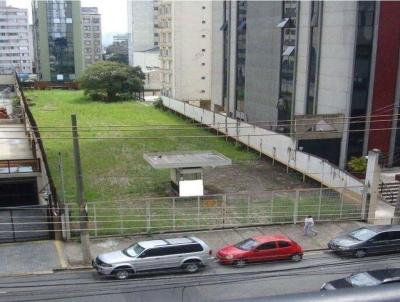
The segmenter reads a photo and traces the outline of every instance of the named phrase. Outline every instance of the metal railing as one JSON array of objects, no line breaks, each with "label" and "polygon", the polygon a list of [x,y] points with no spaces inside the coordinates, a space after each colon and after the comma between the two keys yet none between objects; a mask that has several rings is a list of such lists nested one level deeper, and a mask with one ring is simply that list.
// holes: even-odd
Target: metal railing
[{"label": "metal railing", "polygon": [[4,174],[25,173],[39,173],[41,172],[40,163],[40,159],[18,159],[16,160],[0,160],[0,174]]},{"label": "metal railing", "polygon": [[[90,231],[92,236],[116,235],[193,230],[213,229],[276,224],[294,224],[303,222],[306,216],[312,215],[316,221],[333,221],[362,220],[362,200],[356,198],[350,188],[318,188],[314,189],[305,189],[278,191],[270,191],[212,195],[192,197],[171,197],[147,199],[91,202],[87,204]],[[71,231],[79,227],[79,210],[76,204],[69,204]]]}]

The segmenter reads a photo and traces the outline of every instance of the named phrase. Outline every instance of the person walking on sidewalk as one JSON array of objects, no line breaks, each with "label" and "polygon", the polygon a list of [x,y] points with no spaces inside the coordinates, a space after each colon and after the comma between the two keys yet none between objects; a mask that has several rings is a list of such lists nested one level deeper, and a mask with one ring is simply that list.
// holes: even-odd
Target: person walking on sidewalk
[{"label": "person walking on sidewalk", "polygon": [[308,236],[309,235],[313,235],[313,236],[317,235],[317,231],[315,230],[314,225],[315,224],[313,219],[311,215],[309,215],[305,218],[304,227],[304,235]]}]

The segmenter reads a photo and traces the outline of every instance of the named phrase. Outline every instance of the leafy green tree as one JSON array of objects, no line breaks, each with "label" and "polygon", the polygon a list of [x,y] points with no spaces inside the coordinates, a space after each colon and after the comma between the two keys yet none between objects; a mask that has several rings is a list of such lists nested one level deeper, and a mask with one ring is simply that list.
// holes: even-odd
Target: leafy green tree
[{"label": "leafy green tree", "polygon": [[84,89],[84,93],[94,100],[101,100],[109,102],[117,101],[124,98],[130,98],[134,92],[142,91],[144,83],[145,75],[138,66],[134,67],[116,62],[108,61],[101,61],[89,66],[79,80],[78,80],[82,89]]},{"label": "leafy green tree", "polygon": [[127,54],[122,54],[116,53],[108,56],[106,56],[108,57],[104,60],[117,62],[125,64],[129,64],[129,59]]}]

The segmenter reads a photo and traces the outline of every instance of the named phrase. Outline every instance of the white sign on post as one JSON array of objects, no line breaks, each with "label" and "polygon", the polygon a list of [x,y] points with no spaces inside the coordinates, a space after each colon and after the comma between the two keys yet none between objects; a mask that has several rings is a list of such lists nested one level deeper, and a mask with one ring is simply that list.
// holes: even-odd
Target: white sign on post
[{"label": "white sign on post", "polygon": [[196,196],[204,196],[203,180],[186,180],[184,181],[179,181],[179,196],[185,197]]}]

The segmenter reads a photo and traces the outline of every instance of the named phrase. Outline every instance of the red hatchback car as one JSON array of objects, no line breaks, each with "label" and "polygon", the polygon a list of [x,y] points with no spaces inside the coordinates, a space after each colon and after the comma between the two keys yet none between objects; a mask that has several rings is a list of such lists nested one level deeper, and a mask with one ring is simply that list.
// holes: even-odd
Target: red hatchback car
[{"label": "red hatchback car", "polygon": [[234,245],[227,246],[219,250],[216,256],[219,261],[224,264],[232,264],[241,267],[245,265],[249,262],[257,262],[274,260],[289,259],[296,262],[301,260],[303,255],[303,250],[301,246],[292,240],[282,235],[274,235],[272,236],[258,236],[247,239]]}]

